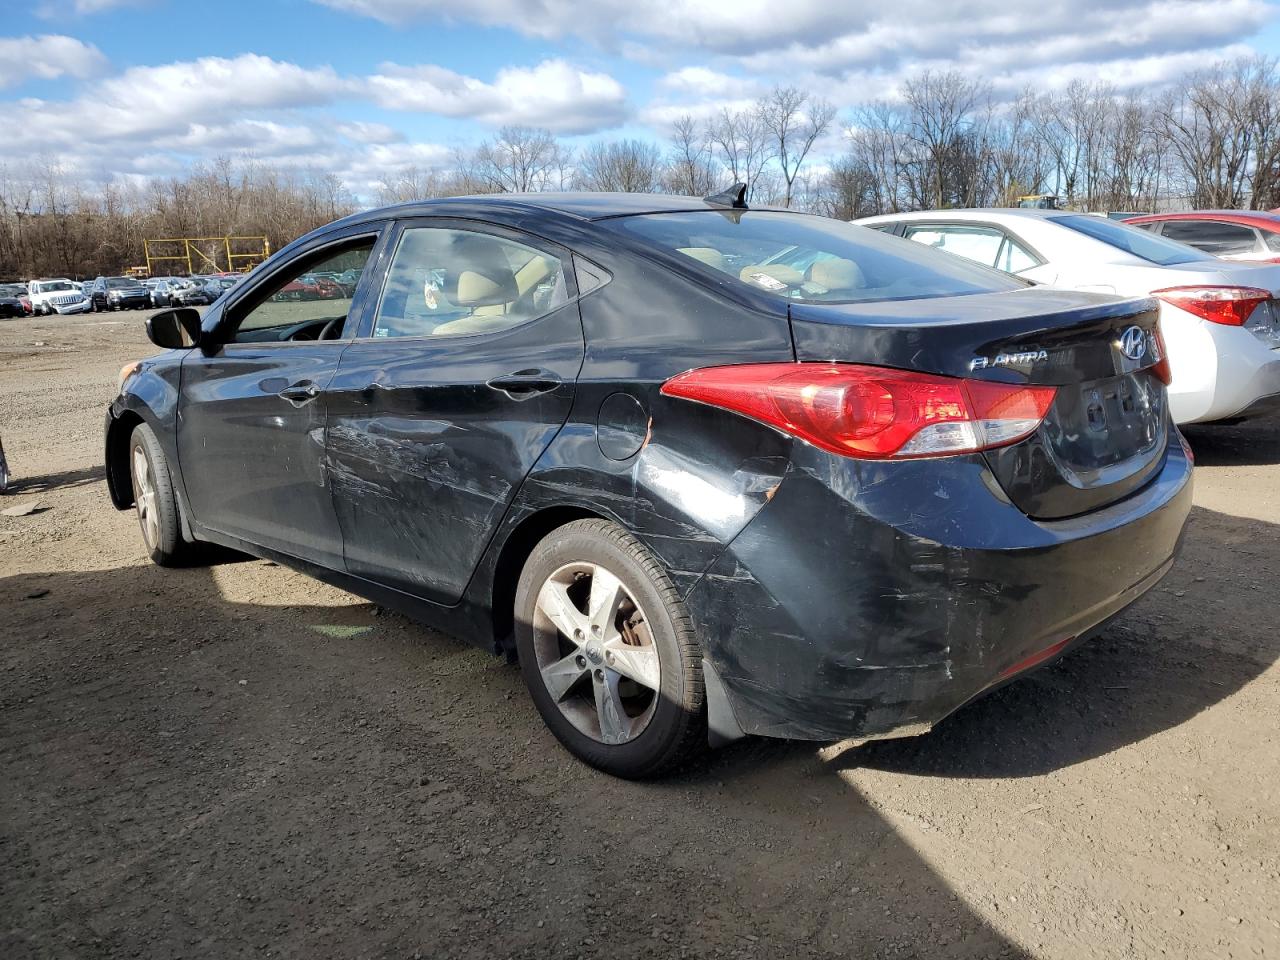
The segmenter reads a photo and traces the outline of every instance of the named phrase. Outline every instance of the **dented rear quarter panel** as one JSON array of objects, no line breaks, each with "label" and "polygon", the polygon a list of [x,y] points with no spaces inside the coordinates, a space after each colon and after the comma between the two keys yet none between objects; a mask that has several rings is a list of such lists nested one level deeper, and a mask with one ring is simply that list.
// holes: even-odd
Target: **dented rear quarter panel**
[{"label": "dented rear quarter panel", "polygon": [[1071,520],[1036,522],[1017,509],[1000,490],[981,455],[909,461],[862,461],[839,457],[796,442],[790,472],[770,501],[717,560],[687,598],[700,638],[720,673],[741,730],[752,734],[820,740],[888,735],[906,729],[926,729],[997,680],[1002,670],[1062,639],[1082,636],[1144,593],[1166,572],[1179,547],[1191,498],[1191,465],[1174,432],[1159,476],[1140,492],[1107,508]]}]

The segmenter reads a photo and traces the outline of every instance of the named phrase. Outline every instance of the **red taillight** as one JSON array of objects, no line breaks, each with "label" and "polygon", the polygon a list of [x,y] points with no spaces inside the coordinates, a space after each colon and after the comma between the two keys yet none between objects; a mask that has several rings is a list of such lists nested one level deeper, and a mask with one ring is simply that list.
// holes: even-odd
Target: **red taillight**
[{"label": "red taillight", "polygon": [[1152,295],[1204,319],[1219,324],[1237,326],[1243,326],[1257,306],[1273,297],[1268,290],[1256,288],[1228,286],[1187,286],[1169,288],[1153,291]]},{"label": "red taillight", "polygon": [[1158,320],[1154,330],[1155,347],[1158,354],[1157,363],[1150,368],[1151,372],[1166,385],[1171,385],[1172,379],[1172,374],[1166,347]]},{"label": "red taillight", "polygon": [[787,432],[830,452],[858,458],[875,459],[943,456],[977,451],[1016,442],[1035,431],[1053,402],[1056,387],[1012,385],[845,363],[771,363],[702,368],[681,374],[664,383],[661,393],[732,410]]}]

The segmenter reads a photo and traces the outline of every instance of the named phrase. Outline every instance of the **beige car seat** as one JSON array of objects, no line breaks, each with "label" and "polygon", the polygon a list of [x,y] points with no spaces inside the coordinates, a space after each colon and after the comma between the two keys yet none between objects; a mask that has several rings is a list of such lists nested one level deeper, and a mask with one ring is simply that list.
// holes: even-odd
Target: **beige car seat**
[{"label": "beige car seat", "polygon": [[807,271],[807,281],[824,288],[827,292],[860,289],[866,286],[865,276],[858,264],[851,260],[840,258],[831,258],[814,262]]},{"label": "beige car seat", "polygon": [[[508,324],[498,321],[513,312],[521,312],[517,306],[560,269],[558,260],[541,255],[536,255],[513,274],[507,273],[512,286],[504,287],[501,294],[505,298],[497,301],[484,296],[472,301],[453,299],[459,306],[473,306],[472,316],[438,325],[431,335],[460,335],[484,332],[491,329],[500,329]],[[458,288],[459,296],[483,293],[477,279],[467,279],[464,292],[464,278],[470,277],[488,279],[473,271],[464,271],[459,277]],[[500,296],[495,289],[494,296]]]},{"label": "beige car seat", "polygon": [[710,247],[688,247],[684,248],[678,248],[678,252],[722,272],[729,272],[725,257],[720,251]]}]

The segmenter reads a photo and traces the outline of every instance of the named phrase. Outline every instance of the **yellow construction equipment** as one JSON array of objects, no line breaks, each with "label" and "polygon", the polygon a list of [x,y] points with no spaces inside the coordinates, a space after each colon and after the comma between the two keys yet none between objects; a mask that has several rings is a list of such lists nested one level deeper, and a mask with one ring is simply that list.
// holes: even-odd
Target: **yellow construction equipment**
[{"label": "yellow construction equipment", "polygon": [[188,275],[200,273],[246,272],[270,256],[270,245],[267,237],[222,236],[218,237],[192,237],[153,239],[143,239],[147,275],[156,275],[156,265],[177,262],[184,264]]}]

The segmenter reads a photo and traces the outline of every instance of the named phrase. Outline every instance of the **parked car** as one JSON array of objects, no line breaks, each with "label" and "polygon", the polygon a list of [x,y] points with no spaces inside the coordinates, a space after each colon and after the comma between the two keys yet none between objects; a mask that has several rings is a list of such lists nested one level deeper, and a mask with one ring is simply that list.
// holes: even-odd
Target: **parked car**
[{"label": "parked car", "polygon": [[1178,424],[1235,420],[1271,414],[1280,408],[1280,309],[1275,298],[1280,289],[1280,267],[1227,262],[1127,224],[1084,214],[1061,211],[991,209],[917,212],[865,218],[858,223],[942,249],[1053,287],[1100,291],[1128,296],[1153,295],[1160,300],[1161,327],[1173,375],[1169,393],[1171,409]]},{"label": "parked car", "polygon": [[204,279],[203,284],[204,289],[211,303],[228,290],[234,287],[238,281],[238,279],[221,276],[213,276]]},{"label": "parked car", "polygon": [[170,303],[175,306],[185,306],[206,305],[214,299],[210,296],[201,279],[195,278],[183,278],[174,282],[170,288]]},{"label": "parked car", "polygon": [[[117,509],[136,509],[146,549],[157,564],[181,564],[208,541],[289,564],[493,649],[515,651],[537,710],[575,755],[618,776],[653,776],[703,746],[748,734],[817,740],[918,734],[978,695],[1063,653],[1152,587],[1171,566],[1191,503],[1191,459],[1169,417],[1155,301],[1035,287],[990,269],[821,216],[745,209],[739,193],[707,200],[622,194],[511,195],[431,201],[356,214],[294,241],[200,318],[192,309],[150,317],[148,334],[165,353],[126,367],[104,436],[110,495]],[[311,270],[363,270],[353,301],[278,302],[275,294]]]},{"label": "parked car", "polygon": [[0,442],[0,494],[7,493],[10,483],[10,473],[2,442]]},{"label": "parked car", "polygon": [[18,286],[5,284],[0,286],[0,319],[20,318],[28,314],[28,310],[24,305],[24,293]]},{"label": "parked car", "polygon": [[1208,254],[1225,259],[1280,264],[1280,214],[1257,211],[1198,211],[1194,212],[1146,215],[1130,218],[1126,222],[1167,238],[1192,246]]},{"label": "parked car", "polygon": [[93,283],[91,296],[94,310],[146,309],[151,306],[150,291],[137,278],[121,276],[99,276]]},{"label": "parked car", "polygon": [[148,287],[151,307],[155,308],[173,305],[174,301],[172,295],[174,286],[177,282],[174,278],[162,277],[143,282]]},{"label": "parked car", "polygon": [[31,281],[28,286],[29,298],[34,313],[41,315],[66,314],[76,314],[91,311],[93,302],[81,292],[78,284],[66,278],[53,278]]}]

